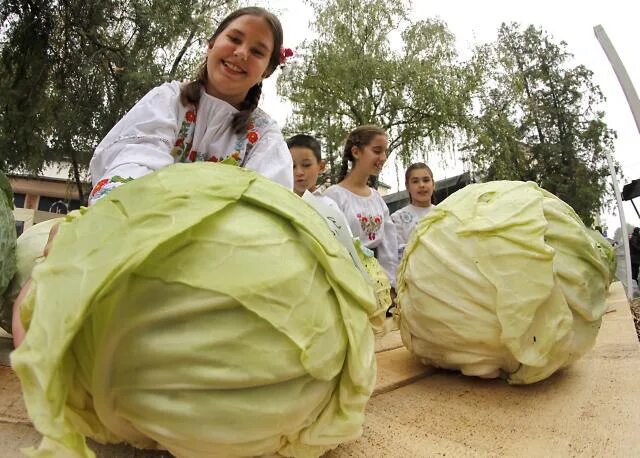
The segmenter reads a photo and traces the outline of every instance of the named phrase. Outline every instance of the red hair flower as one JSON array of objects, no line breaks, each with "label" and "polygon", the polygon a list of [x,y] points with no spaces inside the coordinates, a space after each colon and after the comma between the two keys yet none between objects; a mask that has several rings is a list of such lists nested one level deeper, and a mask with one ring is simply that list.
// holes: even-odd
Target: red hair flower
[{"label": "red hair flower", "polygon": [[281,47],[280,49],[279,58],[280,65],[284,65],[289,57],[292,57],[294,53],[292,49],[288,48]]}]

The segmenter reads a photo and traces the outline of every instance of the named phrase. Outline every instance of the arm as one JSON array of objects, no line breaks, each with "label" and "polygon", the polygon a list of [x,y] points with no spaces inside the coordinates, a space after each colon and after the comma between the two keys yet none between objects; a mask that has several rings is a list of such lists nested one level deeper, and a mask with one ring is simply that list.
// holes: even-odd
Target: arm
[{"label": "arm", "polygon": [[[24,339],[26,333],[20,315],[20,307],[28,293],[32,282],[30,277],[22,287],[12,307],[12,336],[15,349],[19,346]],[[43,251],[44,257],[47,257],[51,248],[52,243],[57,234],[59,226],[58,222],[51,227],[47,241]]]},{"label": "arm", "polygon": [[282,135],[279,130],[272,129],[266,131],[250,152],[245,167],[259,173],[269,179],[284,186],[289,189],[293,190],[293,165],[290,153]]},{"label": "arm", "polygon": [[102,197],[109,191],[127,181],[144,175],[172,164],[174,160],[170,153],[178,132],[181,108],[179,97],[180,87],[178,83],[167,83],[150,91],[116,124],[98,146],[90,163],[90,170],[94,187],[90,196],[90,204]]},{"label": "arm", "polygon": [[400,214],[400,210],[395,212],[395,213],[391,215],[391,219],[395,227],[396,231],[397,242],[398,252],[398,258],[401,257],[407,242],[404,236],[404,228]]},{"label": "arm", "polygon": [[392,288],[395,289],[396,283],[396,271],[398,263],[398,247],[397,232],[394,224],[389,214],[388,209],[380,196],[378,196],[381,202],[383,210],[383,223],[382,234],[383,232],[382,242],[378,248],[378,259],[381,265],[384,269],[389,277]]}]

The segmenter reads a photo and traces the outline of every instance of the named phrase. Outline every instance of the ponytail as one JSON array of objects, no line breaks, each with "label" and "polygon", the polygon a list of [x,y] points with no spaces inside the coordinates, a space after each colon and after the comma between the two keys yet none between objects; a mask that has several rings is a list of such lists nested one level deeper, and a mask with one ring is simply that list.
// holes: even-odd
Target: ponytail
[{"label": "ponytail", "polygon": [[349,165],[348,167],[348,162],[353,160],[353,158],[347,158],[346,154],[344,154],[342,159],[340,172],[339,173],[338,178],[338,182],[340,182],[344,180],[344,178],[346,178],[348,171]]}]

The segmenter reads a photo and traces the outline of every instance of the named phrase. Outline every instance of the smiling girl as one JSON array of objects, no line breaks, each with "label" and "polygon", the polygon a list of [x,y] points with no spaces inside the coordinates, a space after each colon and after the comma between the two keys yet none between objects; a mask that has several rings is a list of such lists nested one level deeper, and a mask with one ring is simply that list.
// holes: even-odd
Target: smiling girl
[{"label": "smiling girl", "polygon": [[[380,264],[387,274],[392,287],[395,287],[395,273],[397,265],[397,244],[395,227],[390,218],[387,206],[378,192],[369,186],[369,177],[379,175],[387,158],[388,140],[386,132],[377,126],[365,125],[357,128],[348,135],[344,148],[341,171],[338,184],[327,189],[324,194],[334,200],[346,217],[353,234],[360,239],[363,245],[373,251]],[[353,165],[347,175],[349,162]]]},{"label": "smiling girl", "polygon": [[126,182],[177,162],[207,161],[234,164],[254,170],[266,177],[289,188],[293,187],[291,157],[278,126],[269,116],[257,107],[261,95],[263,79],[268,78],[282,61],[283,32],[279,20],[269,12],[259,7],[247,7],[235,11],[225,18],[208,41],[205,59],[194,80],[186,84],[174,82],[164,84],[150,91],[118,122],[97,147],[90,164],[93,186],[89,201],[90,205],[114,188]]},{"label": "smiling girl", "polygon": [[420,162],[412,164],[408,167],[405,173],[405,185],[409,195],[409,204],[393,213],[391,218],[396,226],[397,234],[399,258],[401,257],[410,235],[420,219],[427,215],[435,206],[434,201],[434,195],[435,185],[432,170],[424,163]]},{"label": "smiling girl", "polygon": [[[174,82],[164,84],[150,91],[117,123],[97,147],[90,164],[93,186],[89,199],[90,206],[111,190],[129,181],[175,163],[200,161],[219,162],[249,168],[290,189],[293,185],[291,156],[278,126],[269,116],[257,107],[261,93],[263,80],[271,75],[290,50],[282,50],[283,36],[281,24],[275,16],[262,8],[246,7],[235,11],[225,18],[208,41],[206,57],[194,80],[186,84]],[[20,304],[29,287],[29,281],[23,288],[12,308],[14,345],[17,347],[23,339],[24,331],[19,315]],[[48,245],[53,240],[57,225],[50,232]]]}]

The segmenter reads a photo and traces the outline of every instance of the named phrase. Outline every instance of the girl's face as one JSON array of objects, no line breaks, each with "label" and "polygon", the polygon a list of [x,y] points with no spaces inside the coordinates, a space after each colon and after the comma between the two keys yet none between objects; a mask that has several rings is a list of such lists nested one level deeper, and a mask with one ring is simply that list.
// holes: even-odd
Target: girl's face
[{"label": "girl's face", "polygon": [[267,76],[269,63],[274,44],[274,36],[268,23],[264,18],[247,14],[239,17],[232,21],[216,38],[207,52],[207,66],[208,80],[206,86],[206,92],[237,107],[244,100],[249,89]]},{"label": "girl's face", "polygon": [[361,170],[369,175],[373,175],[376,176],[380,174],[383,166],[387,158],[388,142],[387,135],[379,134],[372,139],[370,143],[361,147],[354,146],[352,149],[352,154],[355,160],[354,168]]},{"label": "girl's face", "polygon": [[293,162],[294,184],[294,190],[297,195],[302,196],[306,190],[313,192],[315,189],[319,174],[324,171],[325,165],[324,161],[318,161],[313,151],[307,147],[293,146],[290,150]]},{"label": "girl's face", "polygon": [[411,203],[417,206],[427,207],[431,205],[431,199],[434,189],[434,183],[432,178],[427,169],[423,168],[411,170],[407,183],[406,182],[407,189],[411,197]]}]

